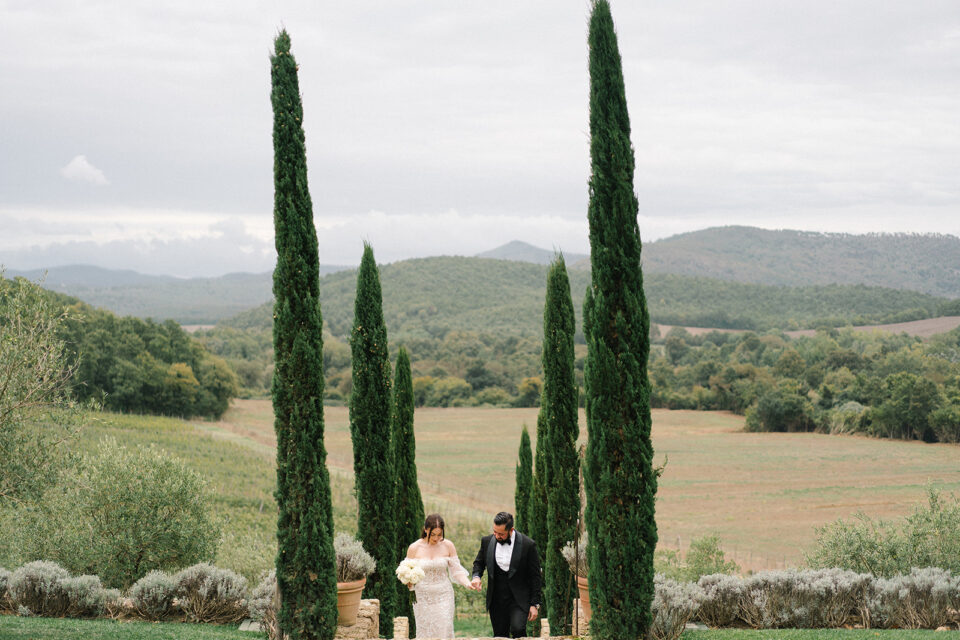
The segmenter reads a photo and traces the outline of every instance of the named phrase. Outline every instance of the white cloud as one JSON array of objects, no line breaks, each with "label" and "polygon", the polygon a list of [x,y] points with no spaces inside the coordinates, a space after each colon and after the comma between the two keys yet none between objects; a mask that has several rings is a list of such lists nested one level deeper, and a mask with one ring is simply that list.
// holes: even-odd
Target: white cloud
[{"label": "white cloud", "polygon": [[72,182],[84,183],[88,183],[100,186],[104,186],[110,184],[102,171],[94,166],[87,160],[86,156],[81,154],[76,156],[64,167],[60,171],[61,175]]}]

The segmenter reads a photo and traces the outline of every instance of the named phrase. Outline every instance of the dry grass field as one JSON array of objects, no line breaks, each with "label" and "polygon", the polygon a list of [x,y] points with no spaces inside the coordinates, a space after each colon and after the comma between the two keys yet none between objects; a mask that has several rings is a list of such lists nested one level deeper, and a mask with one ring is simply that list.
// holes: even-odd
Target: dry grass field
[{"label": "dry grass field", "polygon": [[[657,516],[661,542],[665,547],[686,548],[691,538],[717,533],[726,551],[746,570],[798,565],[814,539],[815,527],[862,510],[868,516],[889,518],[905,515],[924,497],[928,481],[948,491],[960,492],[960,446],[810,434],[744,433],[742,417],[724,413],[656,410],[653,431],[657,465],[668,461],[658,494]],[[521,426],[526,424],[535,438],[536,409],[426,408],[416,410],[417,464],[427,510],[439,510],[448,519],[450,535],[465,558],[493,514],[502,509],[512,510],[515,471]],[[271,404],[265,400],[238,400],[219,423],[202,423],[205,429],[226,438],[246,441],[265,448],[274,444]],[[348,482],[353,467],[347,408],[329,406],[325,412],[328,463],[338,483]],[[581,411],[581,441],[585,440],[585,419]],[[335,500],[343,500],[348,491],[335,491]]]}]

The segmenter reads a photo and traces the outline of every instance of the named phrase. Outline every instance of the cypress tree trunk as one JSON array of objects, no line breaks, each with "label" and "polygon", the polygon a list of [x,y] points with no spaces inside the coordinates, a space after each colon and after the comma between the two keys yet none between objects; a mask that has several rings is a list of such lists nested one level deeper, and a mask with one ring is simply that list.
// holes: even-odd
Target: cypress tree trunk
[{"label": "cypress tree trunk", "polygon": [[650,625],[654,583],[653,559],[657,538],[654,508],[657,480],[652,462],[651,425],[647,363],[649,348],[649,317],[643,290],[640,235],[636,219],[638,204],[633,188],[634,160],[620,56],[608,1],[594,0],[589,31],[591,165],[589,217],[592,281],[583,313],[587,322],[588,361],[585,373],[588,431],[585,477],[587,500],[585,517],[589,536],[588,554],[592,633],[598,640],[643,638]]},{"label": "cypress tree trunk", "polygon": [[380,599],[380,635],[392,638],[394,609],[397,594],[395,568],[396,531],[394,497],[396,478],[391,435],[390,402],[390,369],[387,346],[387,331],[383,320],[381,288],[378,271],[371,247],[366,244],[358,273],[354,323],[350,341],[352,357],[352,389],[349,409],[354,458],[355,482],[358,505],[358,537],[377,563],[376,571],[367,578],[364,597]]},{"label": "cypress tree trunk", "polygon": [[529,535],[527,528],[529,521],[530,496],[532,489],[533,464],[531,444],[527,427],[523,425],[518,453],[518,461],[516,469],[515,502],[515,528]]},{"label": "cypress tree trunk", "polygon": [[275,53],[271,57],[275,194],[274,217],[277,258],[273,284],[275,298],[273,336],[276,362],[272,384],[277,450],[278,553],[276,563],[276,575],[282,602],[278,617],[282,631],[294,638],[332,640],[337,622],[332,506],[324,445],[322,327],[320,308],[317,241],[308,189],[301,101],[298,85],[296,63],[290,52],[290,38],[284,30],[275,38]]},{"label": "cypress tree trunk", "polygon": [[[397,359],[393,390],[392,434],[396,469],[396,489],[395,496],[397,537],[395,565],[399,564],[406,556],[408,545],[420,537],[425,516],[421,493],[419,489],[415,457],[414,406],[410,360],[405,348],[401,346]],[[409,623],[409,637],[416,638],[416,631],[409,589],[398,580],[394,580],[397,590],[397,601],[396,616],[407,616]]]},{"label": "cypress tree trunk", "polygon": [[578,390],[575,378],[574,336],[575,320],[569,282],[564,261],[561,255],[551,266],[548,275],[544,319],[544,340],[542,354],[544,377],[542,402],[547,418],[547,437],[546,460],[548,472],[547,499],[547,544],[545,550],[545,597],[551,630],[556,635],[564,634],[572,619],[573,577],[561,552],[565,543],[574,539],[579,511],[579,460],[576,449],[578,434]]}]

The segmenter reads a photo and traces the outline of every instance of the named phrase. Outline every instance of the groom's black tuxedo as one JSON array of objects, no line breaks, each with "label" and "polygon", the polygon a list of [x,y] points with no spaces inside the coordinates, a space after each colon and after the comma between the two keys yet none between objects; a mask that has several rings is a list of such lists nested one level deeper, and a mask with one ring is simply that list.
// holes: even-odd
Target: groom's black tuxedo
[{"label": "groom's black tuxedo", "polygon": [[[488,582],[486,596],[486,603],[494,628],[494,634],[501,637],[506,636],[505,624],[509,624],[510,636],[520,637],[525,635],[526,618],[531,606],[539,606],[542,602],[542,583],[541,566],[536,543],[530,538],[515,530],[515,534],[509,568],[507,572],[503,571],[496,562],[496,539],[492,534],[482,538],[480,548],[473,565],[472,576],[482,577],[484,570],[488,570]],[[517,610],[522,611],[522,618],[517,614]]]}]

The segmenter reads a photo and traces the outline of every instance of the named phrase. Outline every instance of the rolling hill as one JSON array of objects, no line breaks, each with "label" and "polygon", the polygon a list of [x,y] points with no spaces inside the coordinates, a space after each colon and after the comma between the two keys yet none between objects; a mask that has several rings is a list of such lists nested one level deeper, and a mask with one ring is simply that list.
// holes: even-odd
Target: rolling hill
[{"label": "rolling hill", "polygon": [[[511,335],[537,335],[541,334],[547,267],[530,263],[467,257],[438,257],[402,261],[380,266],[384,315],[391,338],[437,338],[452,330]],[[746,329],[782,328],[786,329],[906,321],[946,314],[952,307],[947,299],[911,291],[854,285],[780,287],[740,283],[691,276],[651,273],[645,278],[645,289],[652,319],[665,324]],[[334,336],[348,336],[352,325],[356,270],[350,270],[324,276],[319,283],[323,320]],[[222,323],[239,329],[271,326],[272,303],[266,303]],[[578,319],[589,278],[589,272],[570,270],[572,296]]]},{"label": "rolling hill", "polygon": [[942,234],[871,234],[861,235],[780,230],[773,231],[749,227],[729,226],[702,230],[674,236],[643,245],[643,262],[646,273],[670,273],[777,286],[801,286],[819,284],[859,284],[917,291],[950,298],[960,298],[960,237]]},{"label": "rolling hill", "polygon": [[[807,328],[812,323],[828,322],[864,324],[913,320],[939,314],[960,313],[960,309],[940,309],[946,298],[960,298],[960,238],[947,235],[887,234],[854,235],[765,230],[747,227],[721,227],[683,234],[645,244],[643,256],[647,295],[654,318],[664,323],[733,328]],[[530,313],[541,305],[545,265],[555,256],[553,252],[517,240],[472,258],[448,257],[407,260],[383,266],[385,276],[396,279],[390,285],[405,290],[395,302],[396,320],[436,329],[437,313],[442,324],[476,329],[524,327],[524,331],[540,332]],[[175,320],[184,324],[213,324],[271,300],[272,274],[231,274],[215,278],[182,279],[81,266],[50,268],[44,286],[121,314]],[[341,327],[352,312],[353,275],[348,267],[321,265],[325,291],[325,314],[333,327]],[[577,308],[587,284],[588,256],[567,253]],[[44,275],[40,270],[27,272],[7,270],[7,277],[21,275],[37,281]]]}]

